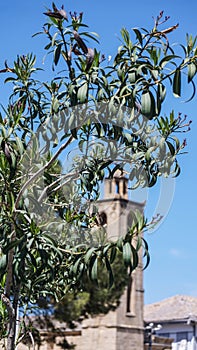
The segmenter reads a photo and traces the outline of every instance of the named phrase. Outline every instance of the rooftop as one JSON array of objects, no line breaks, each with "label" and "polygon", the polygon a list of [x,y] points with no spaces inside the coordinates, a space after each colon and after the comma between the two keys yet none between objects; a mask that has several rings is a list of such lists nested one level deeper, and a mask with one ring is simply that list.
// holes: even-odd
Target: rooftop
[{"label": "rooftop", "polygon": [[149,305],[145,305],[144,310],[144,319],[146,323],[152,322],[179,321],[187,319],[197,320],[197,297],[188,296],[182,295],[177,295]]}]

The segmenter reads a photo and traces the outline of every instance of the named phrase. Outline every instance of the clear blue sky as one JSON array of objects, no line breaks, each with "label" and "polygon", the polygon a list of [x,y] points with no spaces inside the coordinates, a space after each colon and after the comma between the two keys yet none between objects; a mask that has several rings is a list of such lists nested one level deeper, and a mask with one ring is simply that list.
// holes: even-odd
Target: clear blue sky
[{"label": "clear blue sky", "polygon": [[[145,303],[151,303],[176,294],[184,294],[197,296],[197,276],[196,272],[197,262],[197,231],[196,226],[197,212],[196,208],[197,190],[196,179],[197,125],[196,114],[197,97],[189,104],[182,103],[178,105],[176,99],[171,99],[163,110],[167,112],[173,108],[178,112],[180,111],[187,114],[193,120],[191,132],[186,135],[188,144],[187,148],[188,154],[181,158],[182,172],[175,185],[175,192],[170,210],[164,221],[154,233],[149,233],[146,237],[149,244],[151,255],[151,262],[144,275],[145,297]],[[66,11],[83,11],[85,20],[89,25],[91,30],[100,33],[101,50],[107,56],[113,54],[119,44],[117,37],[122,26],[128,29],[135,27],[152,27],[152,16],[156,16],[162,10],[171,17],[169,25],[179,23],[179,28],[171,36],[175,42],[185,42],[185,32],[197,34],[196,16],[197,12],[197,2],[193,0],[182,1],[174,0],[146,0],[136,1],[130,0],[114,1],[69,0],[65,1],[57,1],[56,5],[60,7],[64,2]],[[1,28],[1,43],[0,66],[2,70],[5,59],[11,64],[17,54],[25,54],[29,52],[36,52],[38,66],[42,66],[43,50],[44,42],[42,37],[31,38],[32,34],[41,30],[45,19],[43,13],[46,7],[50,7],[52,3],[47,0],[36,0],[32,1],[18,0],[10,0],[1,2],[0,22]],[[158,199],[158,188],[148,192],[148,212],[149,216],[152,209]],[[0,101],[6,104],[6,95],[8,88],[3,85],[3,80],[1,75],[0,80]]]}]

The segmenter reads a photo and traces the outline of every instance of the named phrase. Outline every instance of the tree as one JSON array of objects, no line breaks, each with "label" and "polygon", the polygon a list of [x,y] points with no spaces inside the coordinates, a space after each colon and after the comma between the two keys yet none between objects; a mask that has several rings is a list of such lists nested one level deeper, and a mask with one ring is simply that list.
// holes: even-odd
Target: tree
[{"label": "tree", "polygon": [[85,275],[82,277],[81,290],[77,290],[71,291],[64,296],[58,303],[52,298],[48,299],[43,297],[38,300],[38,305],[37,310],[31,310],[34,312],[29,315],[28,320],[30,325],[37,324],[44,328],[56,330],[56,320],[63,321],[70,329],[74,328],[85,318],[90,317],[88,316],[94,317],[101,314],[106,314],[110,311],[113,311],[119,306],[120,298],[128,284],[129,278],[126,267],[123,262],[120,254],[113,263],[112,268],[114,280],[112,287],[109,289],[108,282],[108,276],[107,272],[99,262],[98,283],[97,285]]},{"label": "tree", "polygon": [[[186,46],[182,45],[177,49],[169,43],[168,36],[178,25],[162,29],[168,19],[161,12],[156,19],[152,30],[134,28],[131,34],[124,27],[121,31],[122,43],[110,65],[96,48],[98,40],[96,35],[88,31],[88,27],[83,22],[83,14],[67,14],[63,6],[59,10],[53,2],[52,7],[45,14],[48,20],[41,34],[46,36],[48,42],[44,49],[52,56],[53,70],[59,67],[63,70],[49,82],[42,82],[33,77],[40,71],[36,66],[36,58],[32,53],[25,56],[18,56],[12,67],[5,63],[5,68],[0,72],[7,74],[6,83],[12,83],[13,88],[7,108],[2,108],[0,138],[0,187],[1,191],[0,224],[1,255],[0,264],[1,288],[1,337],[6,339],[6,350],[14,350],[16,345],[21,339],[20,326],[16,332],[17,316],[20,309],[24,316],[29,306],[36,305],[41,297],[52,297],[59,300],[70,290],[80,289],[81,276],[86,276],[96,283],[99,264],[108,271],[110,287],[114,281],[111,265],[116,258],[117,251],[121,253],[126,266],[131,273],[138,264],[138,253],[143,248],[147,266],[149,259],[147,244],[141,233],[150,225],[140,213],[133,213],[132,225],[126,234],[114,241],[108,241],[104,230],[100,229],[96,202],[99,197],[101,184],[105,176],[112,177],[117,168],[128,175],[132,188],[139,186],[153,186],[159,176],[178,176],[180,172],[177,157],[185,146],[185,142],[176,136],[176,132],[187,131],[190,123],[181,115],[172,111],[169,116],[163,116],[163,106],[168,92],[180,98],[182,91],[182,79],[186,78],[186,82],[193,89],[191,99],[195,96],[194,77],[196,73],[197,59],[196,37],[187,36]],[[67,162],[60,175],[58,168],[65,158]],[[69,159],[76,148],[78,152]]]},{"label": "tree", "polygon": [[[25,323],[21,332],[23,335],[22,343],[28,344],[32,345],[31,337],[33,337],[35,344],[40,345],[42,344],[41,338],[38,329],[43,329],[53,333],[55,339],[55,334],[62,335],[61,322],[64,330],[65,326],[71,329],[75,329],[86,318],[108,313],[110,311],[114,311],[119,306],[120,298],[129,282],[129,277],[127,272],[127,268],[124,264],[120,253],[112,264],[112,268],[114,280],[111,289],[108,285],[108,274],[100,262],[98,266],[98,284],[92,281],[86,276],[82,276],[81,286],[81,290],[69,291],[58,303],[52,298],[47,298],[41,297],[37,303],[37,308],[33,308],[26,318]],[[70,343],[64,338],[62,345],[64,349],[71,349],[75,348],[75,345]]]}]

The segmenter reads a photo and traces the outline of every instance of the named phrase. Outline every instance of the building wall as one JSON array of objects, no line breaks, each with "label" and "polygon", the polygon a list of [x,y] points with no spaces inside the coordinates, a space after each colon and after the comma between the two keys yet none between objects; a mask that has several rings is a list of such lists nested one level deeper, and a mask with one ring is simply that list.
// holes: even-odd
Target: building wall
[{"label": "building wall", "polygon": [[[121,350],[125,349],[136,350],[142,350],[144,341],[144,329],[145,328],[133,325],[131,321],[132,317],[128,315],[128,324],[118,322],[118,316],[117,312],[109,312],[107,315],[93,318],[84,321],[82,327],[82,336],[72,338],[72,340],[76,345],[76,350],[87,350],[91,349],[99,350],[103,350],[107,349],[112,350]],[[71,339],[69,336],[69,342]]]},{"label": "building wall", "polygon": [[173,339],[172,346],[172,350],[196,350],[197,348],[196,343],[197,333],[195,328],[191,324],[187,324],[187,320],[184,320],[180,322],[172,321],[168,323],[161,323],[162,327],[162,329],[156,334],[160,335],[160,333],[163,337],[165,335]]}]

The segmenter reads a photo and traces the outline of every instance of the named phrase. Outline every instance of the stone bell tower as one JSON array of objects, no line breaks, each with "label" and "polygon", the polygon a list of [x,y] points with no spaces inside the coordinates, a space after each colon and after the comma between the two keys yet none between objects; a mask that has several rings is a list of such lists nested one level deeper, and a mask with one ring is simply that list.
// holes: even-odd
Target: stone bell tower
[{"label": "stone bell tower", "polygon": [[[82,335],[80,338],[80,343],[77,342],[76,350],[93,350],[142,350],[144,346],[144,322],[143,317],[144,295],[143,282],[142,259],[141,253],[139,267],[132,273],[131,278],[121,298],[119,307],[114,311],[109,312],[107,315],[103,315],[83,321],[82,326]],[[96,203],[100,214],[101,224],[106,225],[108,237],[111,240],[116,239],[127,232],[127,228],[132,224],[131,212],[137,210],[143,213],[144,207],[144,203],[139,203],[129,200],[128,195],[128,179],[116,172],[113,179],[105,179],[104,186],[104,197]]]}]

